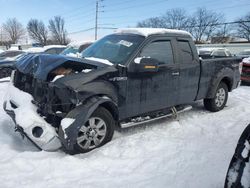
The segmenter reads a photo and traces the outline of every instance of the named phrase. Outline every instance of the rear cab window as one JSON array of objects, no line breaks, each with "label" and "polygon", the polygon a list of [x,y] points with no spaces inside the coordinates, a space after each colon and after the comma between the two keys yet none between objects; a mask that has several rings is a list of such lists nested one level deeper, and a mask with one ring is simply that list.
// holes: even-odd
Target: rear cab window
[{"label": "rear cab window", "polygon": [[194,57],[189,41],[185,40],[177,40],[178,46],[180,50],[181,61],[179,62],[184,63],[192,63],[194,59]]}]

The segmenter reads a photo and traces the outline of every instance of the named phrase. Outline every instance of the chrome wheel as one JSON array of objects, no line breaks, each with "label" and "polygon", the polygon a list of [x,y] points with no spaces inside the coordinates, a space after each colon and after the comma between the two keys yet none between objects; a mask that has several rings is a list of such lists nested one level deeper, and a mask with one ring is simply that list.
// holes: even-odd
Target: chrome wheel
[{"label": "chrome wheel", "polygon": [[86,123],[86,124],[81,127],[79,131],[77,139],[77,143],[81,148],[86,150],[95,148],[101,144],[105,137],[107,132],[107,126],[105,122],[101,118],[95,117],[91,117]]},{"label": "chrome wheel", "polygon": [[224,103],[226,98],[226,90],[225,92],[224,88],[220,88],[217,92],[216,94],[215,103],[217,107],[221,107]]}]

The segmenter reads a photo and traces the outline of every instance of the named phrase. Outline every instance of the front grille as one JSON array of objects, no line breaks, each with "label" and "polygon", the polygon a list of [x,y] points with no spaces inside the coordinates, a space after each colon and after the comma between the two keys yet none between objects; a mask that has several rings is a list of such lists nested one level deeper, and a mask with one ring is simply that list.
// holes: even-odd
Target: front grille
[{"label": "front grille", "polygon": [[37,111],[41,116],[46,117],[46,121],[49,123],[54,124],[58,124],[58,120],[59,120],[65,116],[68,112],[74,108],[74,105],[70,102],[69,97],[69,92],[67,89],[59,88],[54,87],[50,86],[48,82],[41,81],[32,77],[32,76],[24,74],[19,71],[16,71],[15,74],[13,82],[15,87],[19,89],[32,95],[34,99],[32,102],[38,107]]}]

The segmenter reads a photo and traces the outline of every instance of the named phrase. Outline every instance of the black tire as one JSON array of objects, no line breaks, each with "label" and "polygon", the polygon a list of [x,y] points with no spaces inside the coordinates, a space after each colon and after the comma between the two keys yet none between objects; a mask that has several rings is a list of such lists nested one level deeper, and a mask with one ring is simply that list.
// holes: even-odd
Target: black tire
[{"label": "black tire", "polygon": [[[229,165],[229,166],[226,177],[224,188],[238,188],[243,187],[241,183],[243,173],[246,167],[246,165],[250,160],[250,156],[248,152],[248,155],[244,158],[242,155],[243,150],[246,148],[245,144],[248,140],[249,143],[250,133],[250,123],[245,129],[241,135],[237,144],[234,155],[233,156]],[[231,177],[233,176],[234,178],[232,179]]]},{"label": "black tire", "polygon": [[[94,118],[98,118],[104,121],[106,125],[106,133],[103,139],[98,146],[94,147],[95,148],[83,149],[77,142],[74,147],[75,149],[76,150],[72,153],[71,151],[71,154],[85,153],[102,146],[111,140],[113,136],[115,127],[115,122],[112,115],[111,114],[106,108],[100,107],[99,106],[93,113],[89,119]],[[79,134],[81,133],[83,132],[79,132]]]},{"label": "black tire", "polygon": [[[228,86],[223,82],[221,82],[218,87],[216,91],[215,97],[210,99],[204,99],[204,105],[205,109],[206,109],[212,112],[217,112],[223,109],[225,106],[227,102],[228,98]],[[225,96],[224,95],[224,100],[222,100],[221,92],[224,92]],[[218,101],[219,99],[219,103]]]}]

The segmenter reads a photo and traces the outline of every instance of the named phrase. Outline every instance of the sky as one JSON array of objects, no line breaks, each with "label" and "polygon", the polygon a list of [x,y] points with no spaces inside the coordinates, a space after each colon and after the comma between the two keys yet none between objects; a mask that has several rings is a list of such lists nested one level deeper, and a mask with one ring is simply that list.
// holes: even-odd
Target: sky
[{"label": "sky", "polygon": [[[139,1],[131,0],[99,0],[99,8],[98,19],[99,27],[112,28],[117,28],[132,27],[136,26],[137,22],[152,17],[163,15],[167,10],[175,8],[182,8],[186,10],[188,14],[192,14],[199,7],[204,7],[210,10],[212,10],[218,13],[224,13],[226,21],[233,21],[238,18],[245,15],[248,12],[250,12],[250,0],[143,0]],[[10,18],[16,17],[25,27],[31,18],[42,20],[47,25],[49,20],[55,16],[61,15],[65,20],[67,30],[71,39],[84,41],[89,40],[94,40],[95,12],[96,0],[0,0],[0,25]],[[115,29],[98,29],[98,38],[113,32]],[[84,31],[89,29],[89,31]]]}]

